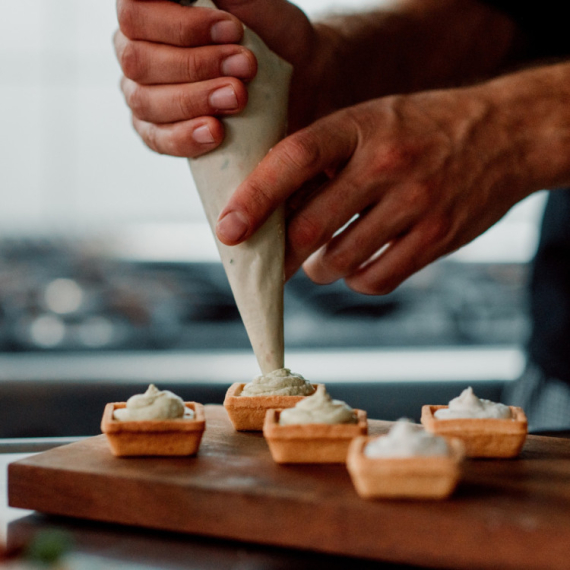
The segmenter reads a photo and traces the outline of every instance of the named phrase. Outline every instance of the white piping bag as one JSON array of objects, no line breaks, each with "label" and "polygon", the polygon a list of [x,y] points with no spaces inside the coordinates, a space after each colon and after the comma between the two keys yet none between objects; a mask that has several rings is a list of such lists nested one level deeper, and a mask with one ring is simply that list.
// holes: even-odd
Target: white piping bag
[{"label": "white piping bag", "polygon": [[[234,191],[254,169],[268,152],[286,133],[289,82],[293,69],[291,65],[272,52],[254,32],[245,28],[242,44],[256,55],[258,62],[258,74],[248,86],[248,104],[239,115],[224,118],[225,140],[221,146],[203,156],[189,160],[191,171],[209,222],[240,313],[262,373],[266,374],[284,366],[283,300],[285,229],[283,207],[279,208],[256,233],[245,242],[236,246],[226,246],[216,238],[214,229],[221,211]],[[210,0],[198,0],[193,6],[216,8]]]}]

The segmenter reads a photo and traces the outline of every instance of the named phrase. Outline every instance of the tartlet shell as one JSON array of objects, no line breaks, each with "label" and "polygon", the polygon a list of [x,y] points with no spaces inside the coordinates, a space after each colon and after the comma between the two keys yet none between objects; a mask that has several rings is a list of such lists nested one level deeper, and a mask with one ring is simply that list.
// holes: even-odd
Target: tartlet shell
[{"label": "tartlet shell", "polygon": [[114,420],[113,415],[115,410],[126,407],[126,402],[107,403],[104,411],[101,426],[102,432],[106,435],[111,450],[114,455],[119,457],[132,456],[185,456],[197,454],[205,427],[205,414],[203,405],[195,402],[184,402],[185,406],[195,412],[195,419],[159,420],[124,421]]},{"label": "tartlet shell", "polygon": [[362,498],[425,499],[442,499],[451,495],[460,479],[461,472],[460,465],[465,453],[462,442],[455,439],[447,441],[451,453],[446,456],[423,456],[404,458],[371,458],[364,455],[364,447],[376,437],[358,437],[351,442],[347,456],[347,468],[356,491]]},{"label": "tartlet shell", "polygon": [[[242,390],[245,384],[237,382],[231,385],[227,391],[223,404],[236,431],[262,431],[265,417],[266,411],[270,409],[281,409],[294,407],[298,402],[308,396],[288,396],[280,395],[250,396],[244,397],[240,396]],[[320,384],[313,384],[315,391]]]},{"label": "tartlet shell", "polygon": [[433,415],[439,409],[447,408],[447,405],[424,405],[422,409],[421,422],[428,431],[439,435],[461,439],[465,447],[465,453],[467,457],[511,458],[519,454],[525,442],[528,428],[526,415],[521,407],[509,406],[512,414],[512,419],[501,419],[487,418],[477,419],[469,418],[440,420]]},{"label": "tartlet shell", "polygon": [[368,431],[366,411],[355,409],[358,423],[342,424],[311,424],[279,425],[280,409],[267,411],[263,428],[263,434],[269,446],[270,452],[275,462],[280,463],[345,463],[349,446],[352,440],[357,436],[366,435]]}]

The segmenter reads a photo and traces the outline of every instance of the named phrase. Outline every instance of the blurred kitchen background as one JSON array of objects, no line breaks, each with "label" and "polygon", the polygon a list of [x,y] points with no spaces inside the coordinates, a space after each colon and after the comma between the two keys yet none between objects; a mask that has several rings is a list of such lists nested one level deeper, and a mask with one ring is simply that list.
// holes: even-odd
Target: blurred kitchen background
[{"label": "blurred kitchen background", "polygon": [[[220,403],[230,382],[249,381],[258,370],[233,300],[185,160],[156,155],[145,148],[131,128],[129,114],[118,87],[120,71],[112,50],[112,36],[116,27],[115,0],[0,0],[0,397],[0,437],[97,434],[101,406],[108,400],[122,400],[152,381],[197,401]],[[545,195],[536,195],[513,210],[503,221],[466,248],[428,268],[385,297],[366,297],[350,292],[342,282],[324,287],[315,286],[299,273],[286,287],[286,364],[312,380],[327,382],[333,395],[369,410],[369,416],[393,420],[402,415],[418,418],[421,403],[444,403],[469,383],[484,396],[498,399],[503,384],[517,378],[524,366],[524,345],[528,332],[526,283]],[[298,4],[311,15],[373,4],[375,0],[298,0]]]}]

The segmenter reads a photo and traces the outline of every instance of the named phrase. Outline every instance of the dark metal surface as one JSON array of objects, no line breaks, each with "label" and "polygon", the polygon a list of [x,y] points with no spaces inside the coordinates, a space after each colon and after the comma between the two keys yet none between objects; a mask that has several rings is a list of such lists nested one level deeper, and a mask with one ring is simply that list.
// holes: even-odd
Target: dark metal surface
[{"label": "dark metal surface", "polygon": [[[48,382],[0,383],[0,438],[48,437],[75,437],[99,434],[102,413],[106,403],[116,401],[125,401],[129,397],[146,389],[144,383],[114,382],[67,382],[63,384]],[[367,410],[368,416],[373,419],[396,420],[401,417],[406,417],[419,421],[422,404],[447,402],[467,386],[460,382],[395,382],[367,383],[355,381],[342,383],[329,384],[328,389],[333,397],[348,402],[354,407]],[[228,384],[186,384],[185,383],[159,383],[161,389],[168,389],[181,396],[184,400],[218,404],[222,404]],[[503,383],[498,381],[477,382],[477,395],[496,401],[500,399]]]},{"label": "dark metal surface", "polygon": [[35,453],[40,452],[79,441],[84,438],[78,437],[39,437],[35,438],[6,438],[0,439],[0,454],[29,453]]},{"label": "dark metal surface", "polygon": [[[221,264],[216,262],[177,263],[129,262],[97,255],[90,241],[51,240],[44,241],[0,240],[0,351],[89,352],[119,350],[210,349],[249,349],[249,343]],[[394,292],[384,296],[364,296],[351,291],[342,281],[326,286],[315,285],[300,271],[285,287],[285,337],[288,350],[330,347],[422,347],[500,345],[516,345],[524,342],[528,332],[525,292],[527,268],[525,264],[469,264],[443,260],[413,276]]]}]

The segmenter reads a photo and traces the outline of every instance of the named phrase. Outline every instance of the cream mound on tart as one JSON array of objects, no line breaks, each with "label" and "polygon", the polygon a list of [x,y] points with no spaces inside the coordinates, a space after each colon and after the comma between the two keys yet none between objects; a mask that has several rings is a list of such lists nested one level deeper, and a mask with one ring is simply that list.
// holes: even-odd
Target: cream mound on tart
[{"label": "cream mound on tart", "polygon": [[450,440],[427,432],[420,426],[403,419],[395,423],[387,435],[372,437],[356,437],[350,445],[347,457],[347,468],[357,493],[364,498],[433,499],[442,499],[448,497],[454,490],[460,478],[460,465],[464,455],[462,442],[456,439]]},{"label": "cream mound on tart", "polygon": [[235,383],[231,385],[226,394],[223,404],[235,429],[239,431],[262,431],[266,412],[270,409],[279,409],[290,408],[296,405],[299,401],[315,392],[317,385],[313,385],[299,374],[292,373],[289,368],[281,368],[270,373],[258,376],[250,383]]},{"label": "cream mound on tart", "polygon": [[353,438],[367,433],[367,417],[365,411],[353,409],[345,403],[338,400],[333,400],[327,392],[324,385],[318,385],[315,393],[299,401],[294,407],[286,409],[270,409],[266,413],[263,429],[263,433],[275,463],[345,463],[348,448]]},{"label": "cream mound on tart", "polygon": [[452,399],[447,406],[443,405],[426,405],[422,407],[421,422],[428,431],[447,437],[460,438],[464,442],[466,456],[473,457],[511,458],[517,456],[524,445],[528,429],[526,416],[521,408],[493,402],[483,399],[478,399],[470,386],[456,398]]},{"label": "cream mound on tart", "polygon": [[134,395],[125,402],[106,404],[100,428],[106,436],[112,453],[116,456],[185,456],[197,454],[205,427],[205,415],[203,406],[195,402],[185,402],[178,396],[167,390],[161,391],[151,384],[145,393]]}]

